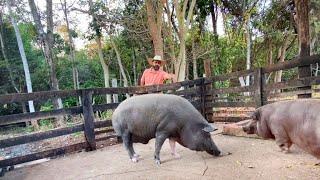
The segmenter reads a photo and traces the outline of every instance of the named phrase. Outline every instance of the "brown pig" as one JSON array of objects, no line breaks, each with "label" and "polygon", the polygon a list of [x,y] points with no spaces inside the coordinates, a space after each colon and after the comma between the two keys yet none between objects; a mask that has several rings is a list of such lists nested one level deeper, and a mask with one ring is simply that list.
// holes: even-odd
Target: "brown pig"
[{"label": "brown pig", "polygon": [[275,139],[277,145],[285,152],[289,152],[289,149],[292,144],[296,144],[300,148],[316,157],[316,158],[320,159],[320,100],[312,99],[301,99],[297,100],[293,100],[277,102],[263,106],[259,108],[254,112],[252,116],[252,121],[248,125],[243,127],[244,131],[249,134],[256,134],[261,137],[267,139]]}]

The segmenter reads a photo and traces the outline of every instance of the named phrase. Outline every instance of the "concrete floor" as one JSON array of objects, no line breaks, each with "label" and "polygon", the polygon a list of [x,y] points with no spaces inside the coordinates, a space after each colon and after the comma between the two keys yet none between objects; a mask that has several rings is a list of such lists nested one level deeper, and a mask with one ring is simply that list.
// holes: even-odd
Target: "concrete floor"
[{"label": "concrete floor", "polygon": [[319,161],[310,155],[303,152],[294,146],[291,154],[285,154],[280,152],[274,141],[240,137],[226,136],[215,132],[212,136],[218,147],[225,153],[232,153],[221,157],[214,157],[204,152],[195,152],[178,145],[178,152],[182,157],[179,159],[174,159],[171,155],[168,141],[166,141],[161,152],[162,165],[158,166],[154,163],[153,157],[154,149],[154,140],[150,141],[148,145],[138,144],[134,144],[136,152],[141,155],[141,160],[137,163],[132,163],[129,159],[127,153],[121,144],[107,147],[91,152],[83,152],[69,155],[38,164],[21,167],[7,173],[2,179],[11,180],[32,180],[55,179],[59,180],[64,179],[75,179],[79,180],[84,179],[231,179],[300,179],[306,179],[310,180],[320,179],[320,167],[313,165]]}]

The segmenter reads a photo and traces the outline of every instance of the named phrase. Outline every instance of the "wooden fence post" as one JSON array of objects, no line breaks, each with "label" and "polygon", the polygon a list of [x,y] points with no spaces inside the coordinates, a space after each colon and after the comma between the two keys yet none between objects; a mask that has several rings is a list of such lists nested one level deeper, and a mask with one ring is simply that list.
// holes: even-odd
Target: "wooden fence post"
[{"label": "wooden fence post", "polygon": [[92,97],[93,91],[87,90],[83,90],[82,93],[82,102],[84,121],[84,129],[85,137],[89,147],[88,148],[87,150],[91,151],[96,149],[96,145],[94,129],[94,114],[92,104]]},{"label": "wooden fence post", "polygon": [[201,94],[200,93],[201,103],[201,114],[204,115],[202,116],[206,118],[206,114],[205,111],[206,107],[205,104],[206,106],[205,97],[206,91],[205,93],[206,88],[205,90],[204,78],[202,78],[200,84],[200,86],[199,86]]},{"label": "wooden fence post", "polygon": [[212,105],[209,106],[207,105],[211,103],[207,103],[208,99],[210,101],[212,101],[212,97],[211,95],[207,95],[207,91],[208,92],[210,91],[212,87],[211,84],[209,84],[207,83],[205,78],[201,78],[201,81],[199,86],[200,94],[200,105],[201,113],[205,119],[209,122],[213,121],[212,120],[212,114],[213,116],[212,109]]},{"label": "wooden fence post", "polygon": [[254,77],[255,75],[254,80],[254,85],[255,89],[254,93],[255,91],[254,99],[256,106],[256,108],[262,106],[263,104],[263,94],[264,78],[263,79],[264,75],[263,73],[262,75],[262,68],[258,68],[255,70]]}]

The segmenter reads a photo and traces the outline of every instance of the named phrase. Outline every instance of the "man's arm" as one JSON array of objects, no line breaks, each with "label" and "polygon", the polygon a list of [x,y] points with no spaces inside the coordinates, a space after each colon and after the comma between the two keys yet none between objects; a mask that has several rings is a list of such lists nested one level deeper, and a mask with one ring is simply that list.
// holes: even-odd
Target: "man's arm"
[{"label": "man's arm", "polygon": [[172,80],[173,83],[177,82],[177,78],[175,74],[173,74],[165,73],[164,78],[165,80],[170,79],[168,80]]},{"label": "man's arm", "polygon": [[140,86],[144,86],[145,84],[145,72],[147,71],[144,71],[140,81]]}]

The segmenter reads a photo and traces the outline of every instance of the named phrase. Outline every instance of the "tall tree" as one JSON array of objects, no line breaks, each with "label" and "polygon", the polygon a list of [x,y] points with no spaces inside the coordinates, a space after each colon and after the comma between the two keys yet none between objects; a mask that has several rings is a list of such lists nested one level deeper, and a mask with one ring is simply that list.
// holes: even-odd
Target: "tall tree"
[{"label": "tall tree", "polygon": [[[17,25],[16,21],[12,12],[11,5],[12,1],[11,0],[7,0],[7,6],[9,13],[9,17],[10,15],[11,22],[14,28],[17,41],[20,54],[23,65],[23,67],[25,75],[25,79],[27,87],[27,91],[28,93],[32,93],[33,92],[32,87],[31,77],[30,74],[29,67],[25,52],[24,47],[19,29]],[[29,107],[29,111],[32,112],[30,113],[35,112],[33,101],[28,101]],[[38,128],[38,125],[36,120],[32,120],[34,121],[31,121],[32,125],[36,128]]]},{"label": "tall tree", "polygon": [[[309,17],[309,0],[294,0],[296,9],[296,17],[298,30],[300,57],[303,62],[303,57],[310,56],[310,46]],[[299,77],[301,78],[311,76],[311,71],[310,66],[305,66],[307,67],[299,67]],[[303,95],[298,95],[299,98],[307,98],[311,97],[311,94],[301,94]],[[310,88],[312,87],[308,87],[306,88]]]},{"label": "tall tree", "polygon": [[72,68],[73,80],[74,89],[79,89],[79,80],[78,69],[76,65],[75,50],[75,46],[73,41],[72,32],[70,28],[69,17],[69,9],[67,6],[67,1],[65,0],[60,0],[60,1],[64,15],[64,19],[65,19],[68,36],[68,41],[70,49],[70,59],[72,64]]},{"label": "tall tree", "polygon": [[163,7],[163,3],[166,1],[160,1],[146,0],[146,4],[147,16],[149,31],[150,35],[151,35],[154,48],[154,54],[159,55],[163,58],[164,58],[163,53],[163,47],[162,28],[162,23]]},{"label": "tall tree", "polygon": [[173,72],[174,66],[175,61],[176,63],[175,45],[173,30],[172,22],[173,20],[173,9],[172,11],[168,2],[168,0],[166,0],[165,6],[167,21],[165,24],[166,24],[166,29],[167,34],[165,34],[165,36],[167,39],[168,44],[169,48],[169,52],[170,60],[168,64],[170,66],[169,68],[170,72]]},{"label": "tall tree", "polygon": [[121,75],[123,77],[124,83],[124,87],[128,87],[128,82],[127,75],[125,73],[121,58],[120,53],[117,46],[114,41],[114,37],[112,35],[108,35],[110,36],[110,39],[111,45],[114,50],[115,51],[118,63]]},{"label": "tall tree", "polygon": [[[185,0],[179,3],[178,0],[174,0],[174,5],[177,18],[178,22],[178,28],[179,30],[178,35],[180,44],[179,45],[179,53],[176,64],[175,65],[175,73],[177,76],[178,81],[184,81],[186,77],[186,37],[189,27],[191,19],[193,15],[193,11],[195,6],[196,0],[192,0],[190,3],[188,11],[187,13],[187,9],[189,0]],[[184,18],[187,17],[186,19]]]},{"label": "tall tree", "polygon": [[[40,15],[36,6],[34,0],[28,0],[32,15],[34,21],[36,25],[37,30],[40,42],[44,52],[45,58],[49,66],[50,80],[50,84],[51,90],[59,90],[59,86],[58,81],[56,75],[56,65],[54,60],[53,49],[53,39],[54,41],[53,34],[53,17],[52,4],[52,0],[48,0],[46,1],[47,17],[46,16],[47,24],[47,33],[44,32],[42,24],[40,19]],[[61,98],[54,98],[53,101],[54,108],[57,109],[63,108],[63,106]],[[62,118],[58,118],[58,125],[62,125],[63,124],[63,120]]]},{"label": "tall tree", "polygon": [[[285,33],[284,31],[284,38],[283,42],[285,42],[280,46],[278,56],[279,62],[283,62],[285,61],[286,53],[287,49],[289,45],[290,35],[291,35],[290,32],[286,31]],[[282,76],[282,70],[278,70],[280,71],[277,71],[275,75],[275,79],[274,82],[281,82]]]}]

